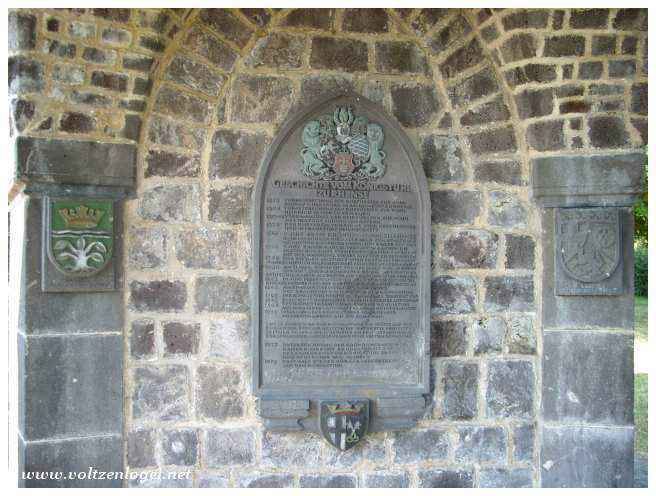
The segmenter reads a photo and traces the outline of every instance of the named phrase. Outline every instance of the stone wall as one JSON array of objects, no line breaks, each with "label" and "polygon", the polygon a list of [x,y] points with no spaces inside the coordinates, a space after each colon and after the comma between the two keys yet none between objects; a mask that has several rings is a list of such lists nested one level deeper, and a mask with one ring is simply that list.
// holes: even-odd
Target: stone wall
[{"label": "stone wall", "polygon": [[[140,143],[137,198],[126,204],[125,232],[126,322],[125,336],[126,464],[129,468],[161,467],[192,468],[195,486],[450,486],[539,486],[543,340],[541,330],[542,247],[540,214],[528,197],[532,159],[563,154],[616,154],[645,144],[647,123],[646,10],[587,10],[331,9],[321,10],[257,9],[142,12],[134,10],[17,11],[9,17],[19,35],[10,44],[10,88],[14,133]],[[284,118],[326,92],[353,90],[382,105],[406,130],[422,159],[431,191],[433,238],[431,350],[433,387],[431,408],[416,430],[372,435],[352,452],[340,455],[314,434],[264,433],[249,391],[248,296],[250,194],[261,158]]]}]

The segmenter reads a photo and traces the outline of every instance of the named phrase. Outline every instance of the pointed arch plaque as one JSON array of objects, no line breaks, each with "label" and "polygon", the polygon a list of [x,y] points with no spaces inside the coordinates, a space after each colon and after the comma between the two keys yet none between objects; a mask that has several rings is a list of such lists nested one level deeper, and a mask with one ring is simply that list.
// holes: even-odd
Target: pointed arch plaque
[{"label": "pointed arch plaque", "polygon": [[377,105],[355,94],[329,98],[300,111],[282,128],[262,164],[254,190],[252,244],[252,387],[267,429],[323,431],[330,443],[342,450],[354,445],[368,431],[411,427],[424,412],[429,387],[430,267],[430,206],[426,179],[413,147],[399,125]]}]

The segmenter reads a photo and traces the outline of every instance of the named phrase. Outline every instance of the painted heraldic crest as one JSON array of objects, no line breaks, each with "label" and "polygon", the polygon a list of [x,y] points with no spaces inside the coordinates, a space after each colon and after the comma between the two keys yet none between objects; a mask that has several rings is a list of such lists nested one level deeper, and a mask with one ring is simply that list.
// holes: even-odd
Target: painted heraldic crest
[{"label": "painted heraldic crest", "polygon": [[557,227],[559,236],[558,257],[562,267],[566,274],[575,280],[586,283],[600,282],[611,277],[620,262],[621,238],[620,230],[619,213],[617,209],[594,208],[578,208],[574,209],[559,209]]},{"label": "painted heraldic crest", "polygon": [[337,106],[332,114],[325,114],[305,124],[302,134],[302,146],[300,152],[302,159],[302,171],[304,175],[323,180],[373,179],[381,178],[385,172],[384,132],[380,124],[368,121],[365,116],[355,116],[352,106]]},{"label": "painted heraldic crest", "polygon": [[363,439],[367,432],[369,421],[369,400],[360,400],[358,401],[322,401],[320,405],[320,429],[325,439],[332,445],[342,451],[346,451],[354,446]]}]

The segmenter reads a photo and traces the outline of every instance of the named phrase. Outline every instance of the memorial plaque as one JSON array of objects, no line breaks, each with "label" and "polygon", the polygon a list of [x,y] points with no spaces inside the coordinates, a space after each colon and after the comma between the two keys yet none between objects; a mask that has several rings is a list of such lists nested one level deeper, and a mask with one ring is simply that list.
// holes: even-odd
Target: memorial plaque
[{"label": "memorial plaque", "polygon": [[584,295],[617,295],[623,293],[621,228],[618,208],[562,208],[557,210],[556,217],[556,294],[561,296]]},{"label": "memorial plaque", "polygon": [[[260,399],[260,413],[268,428],[323,431],[332,445],[347,450],[368,431],[411,426],[423,412],[429,387],[430,259],[430,208],[426,180],[412,145],[397,124],[376,105],[355,94],[328,99],[300,112],[283,127],[262,164],[254,193],[252,301],[253,349],[253,391]],[[340,438],[340,427],[351,430]]]}]

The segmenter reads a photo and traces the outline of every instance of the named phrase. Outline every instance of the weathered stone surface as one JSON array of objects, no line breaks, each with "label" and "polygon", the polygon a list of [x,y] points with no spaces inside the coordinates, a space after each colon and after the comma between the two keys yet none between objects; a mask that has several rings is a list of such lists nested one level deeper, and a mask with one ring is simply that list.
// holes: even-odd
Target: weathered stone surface
[{"label": "weathered stone surface", "polygon": [[[122,58],[124,68],[130,70],[134,70],[142,72],[147,73],[151,70],[152,66],[155,61],[152,57],[138,56],[127,56],[127,55]],[[169,78],[169,80],[175,80],[170,78]]]},{"label": "weathered stone surface", "polygon": [[171,221],[194,222],[200,221],[200,213],[197,207],[200,203],[200,197],[197,185],[168,185],[166,186],[157,186],[144,191],[141,198],[138,209],[138,213],[143,219],[167,222]]},{"label": "weathered stone surface", "polygon": [[629,425],[633,423],[633,355],[632,336],[618,334],[577,331],[544,332],[544,346],[542,400],[544,418],[549,421],[570,422],[574,423],[587,422],[601,424],[612,424]]},{"label": "weathered stone surface", "polygon": [[95,37],[96,32],[95,25],[91,23],[81,22],[73,22],[69,25],[68,34],[73,37],[78,38],[86,38],[86,39]]},{"label": "weathered stone surface", "polygon": [[510,113],[506,105],[501,97],[483,104],[463,114],[460,120],[461,125],[466,126],[474,126],[497,122],[505,121],[510,119]]},{"label": "weathered stone surface", "polygon": [[197,177],[201,171],[200,159],[198,155],[183,155],[167,152],[153,150],[149,150],[147,157],[145,158],[146,164],[145,177]]},{"label": "weathered stone surface", "polygon": [[451,276],[440,276],[433,279],[431,285],[431,306],[433,315],[463,314],[474,312],[477,304],[476,281],[472,278],[464,276],[455,277]]},{"label": "weathered stone surface", "polygon": [[196,229],[179,231],[175,247],[177,260],[185,267],[190,268],[221,269],[234,269],[238,267],[239,259],[239,242],[237,232],[230,230],[201,227]]},{"label": "weathered stone surface", "polygon": [[155,111],[165,114],[186,119],[191,119],[199,123],[205,123],[210,115],[210,111],[208,102],[189,94],[185,93],[166,85],[162,85],[159,90],[153,107]]},{"label": "weathered stone surface", "polygon": [[357,477],[353,474],[343,474],[325,475],[321,474],[315,475],[309,474],[300,476],[299,484],[301,488],[353,488],[357,487]]},{"label": "weathered stone surface", "polygon": [[242,417],[245,409],[243,388],[241,384],[241,373],[239,369],[229,366],[220,366],[202,365],[197,368],[196,379],[196,409],[197,415],[204,419],[216,421]]},{"label": "weathered stone surface", "polygon": [[206,312],[248,312],[248,287],[247,282],[232,277],[212,276],[199,276],[196,282],[195,295],[196,307],[197,311]]},{"label": "weathered stone surface", "polygon": [[[90,47],[86,47],[81,55],[83,59],[92,63],[101,64],[114,64],[117,59],[117,55],[116,51],[112,50],[103,50],[96,48]],[[152,58],[151,61],[152,64]]]},{"label": "weathered stone surface", "polygon": [[36,16],[16,11],[10,11],[8,17],[8,48],[10,51],[19,50],[30,50],[35,48],[36,42],[36,29],[37,21]]},{"label": "weathered stone surface", "polygon": [[371,468],[375,468],[384,466],[387,460],[387,455],[384,437],[379,434],[369,433],[358,445],[346,451],[330,449],[323,461],[324,466],[332,466],[335,470],[352,469],[361,464],[365,459],[367,464]]},{"label": "weathered stone surface", "polygon": [[517,161],[512,160],[510,161],[485,161],[474,165],[474,176],[477,181],[484,182],[489,182],[512,185],[522,185],[524,182],[522,175],[521,164]]},{"label": "weathered stone surface", "polygon": [[648,23],[648,13],[647,9],[642,9],[631,8],[627,9],[622,9],[618,11],[613,21],[613,28],[620,30],[625,30],[629,31],[636,30],[646,31]]},{"label": "weathered stone surface", "polygon": [[468,22],[464,17],[459,15],[450,21],[448,25],[431,36],[428,42],[428,46],[434,54],[438,55],[449,47],[454,43],[458,41],[471,32],[471,28]]},{"label": "weathered stone surface", "polygon": [[390,30],[391,23],[385,10],[380,8],[367,9],[365,8],[359,8],[355,9],[345,9],[343,16],[344,18],[342,26],[345,31],[363,33],[384,33]]},{"label": "weathered stone surface", "polygon": [[410,481],[408,472],[378,471],[379,472],[371,472],[363,474],[363,487],[376,488],[408,488]]},{"label": "weathered stone surface", "polygon": [[442,190],[430,192],[431,208],[431,217],[432,223],[441,224],[472,224],[480,214],[481,193],[477,191],[463,190]]},{"label": "weathered stone surface", "polygon": [[293,475],[289,473],[272,473],[268,474],[264,473],[256,473],[254,474],[250,474],[240,475],[237,482],[238,487],[245,488],[289,488],[293,486]]},{"label": "weathered stone surface", "polygon": [[192,26],[189,30],[185,43],[185,47],[187,47],[194,53],[203,57],[224,71],[231,71],[238,56],[237,52],[222,41],[202,30],[197,26]]},{"label": "weathered stone surface", "polygon": [[152,116],[149,122],[148,139],[153,143],[167,145],[195,150],[202,148],[205,140],[205,131],[199,128],[194,128],[187,125],[182,125],[175,121],[158,116]]},{"label": "weathered stone surface", "polygon": [[629,145],[629,137],[625,127],[624,122],[620,117],[612,116],[595,116],[588,119],[589,127],[589,136],[591,144],[596,148],[617,148]]},{"label": "weathered stone surface", "polygon": [[362,71],[366,71],[368,67],[368,49],[366,43],[358,40],[349,40],[327,37],[316,37],[312,39],[310,59],[310,66],[315,69],[320,69],[339,70],[349,72]]},{"label": "weathered stone surface", "polygon": [[226,79],[223,75],[213,72],[205,65],[177,55],[169,64],[164,74],[164,79],[189,87],[193,90],[202,92],[213,96],[217,96],[223,85]]},{"label": "weathered stone surface", "polygon": [[430,72],[425,55],[416,44],[410,42],[398,41],[386,41],[382,42],[377,42],[375,46],[376,70],[382,73],[400,74],[409,73],[424,74],[428,75]]},{"label": "weathered stone surface", "polygon": [[198,457],[198,434],[196,430],[192,429],[178,429],[172,430],[164,429],[162,435],[162,447],[163,463],[166,465],[191,466],[196,464]]},{"label": "weathered stone surface", "polygon": [[71,59],[75,58],[77,51],[75,43],[61,43],[56,40],[48,40],[44,45],[42,51],[54,56],[59,57]]},{"label": "weathered stone surface", "polygon": [[527,418],[532,416],[534,411],[533,401],[534,381],[533,363],[525,361],[495,361],[488,364],[488,384],[486,396],[487,410],[485,414],[489,417],[503,418],[510,417],[516,417]]},{"label": "weathered stone surface", "polygon": [[254,30],[254,29],[241,20],[236,16],[232,14],[226,9],[202,9],[198,17],[216,32],[234,43],[242,49],[247,44]]},{"label": "weathered stone surface", "polygon": [[484,488],[528,488],[533,487],[533,475],[531,469],[523,468],[512,469],[494,468],[480,470],[479,479],[479,487]]},{"label": "weathered stone surface", "polygon": [[506,439],[506,433],[502,427],[490,427],[468,426],[458,428],[458,433],[459,439],[455,454],[455,458],[458,463],[475,463],[505,460],[507,448]]},{"label": "weathered stone surface", "polygon": [[282,433],[269,431],[262,434],[262,462],[263,466],[275,468],[282,467],[303,467],[305,470],[310,469],[314,469],[322,467],[322,449],[324,441],[317,434],[303,433]]},{"label": "weathered stone surface", "polygon": [[524,203],[514,195],[505,191],[491,191],[489,194],[489,206],[488,221],[490,225],[512,228],[522,228],[527,226],[527,209]]},{"label": "weathered stone surface", "polygon": [[453,420],[465,420],[474,418],[477,414],[478,380],[479,369],[477,363],[457,362],[447,362],[444,367],[444,372],[443,376],[444,388],[443,413],[446,418]]},{"label": "weathered stone surface", "polygon": [[296,69],[301,67],[306,43],[304,38],[280,33],[272,33],[258,40],[245,61],[245,64],[250,67],[265,67],[281,69]]},{"label": "weathered stone surface", "polygon": [[499,311],[530,311],[534,309],[534,291],[533,278],[530,276],[517,277],[511,276],[492,276],[485,279],[486,294],[485,299],[485,309],[492,312]]},{"label": "weathered stone surface", "polygon": [[596,80],[600,78],[603,72],[603,64],[600,62],[585,62],[580,64],[579,63],[579,68],[578,75],[580,79],[587,80]]},{"label": "weathered stone surface", "polygon": [[474,354],[495,353],[500,353],[503,349],[503,340],[506,333],[506,323],[501,317],[488,317],[476,321],[473,326],[474,344]]},{"label": "weathered stone surface", "polygon": [[533,269],[535,265],[535,242],[533,237],[523,235],[505,234],[506,254],[506,258],[505,267],[509,269]]},{"label": "weathered stone surface", "polygon": [[464,470],[445,470],[438,469],[434,470],[421,470],[417,472],[419,483],[419,487],[424,488],[472,488],[474,483],[473,480],[473,472]]},{"label": "weathered stone surface", "polygon": [[173,312],[183,310],[186,304],[187,298],[187,292],[185,283],[181,281],[156,280],[154,281],[132,281],[130,284],[130,292],[129,307],[136,312],[151,311]]},{"label": "weathered stone surface", "polygon": [[446,459],[449,451],[449,437],[447,431],[442,429],[417,429],[419,430],[401,431],[396,431],[393,435],[393,450],[395,463],[415,463],[430,460],[437,461]]},{"label": "weathered stone surface", "polygon": [[411,86],[392,84],[391,91],[393,112],[395,116],[403,126],[411,128],[424,126],[432,121],[439,110],[440,106],[437,96],[433,87],[425,85],[417,85]]},{"label": "weathered stone surface", "polygon": [[209,191],[208,220],[215,222],[234,224],[247,224],[249,220],[252,186],[231,185],[218,189],[213,189]]},{"label": "weathered stone surface", "polygon": [[546,28],[549,18],[549,12],[546,10],[511,10],[509,14],[502,18],[502,23],[505,31],[509,31],[517,29],[538,28]]},{"label": "weathered stone surface", "polygon": [[52,73],[52,78],[57,81],[69,85],[78,85],[84,83],[85,74],[84,70],[71,64],[58,64],[53,66]]},{"label": "weathered stone surface", "polygon": [[19,383],[22,406],[21,425],[24,438],[29,441],[50,438],[80,437],[111,433],[120,433],[122,429],[122,337],[118,335],[78,335],[29,337],[20,345],[21,375]]},{"label": "weathered stone surface", "polygon": [[164,322],[162,325],[162,335],[164,346],[164,352],[166,356],[177,355],[181,354],[186,355],[197,354],[200,342],[200,324],[196,323],[172,322]]},{"label": "weathered stone surface", "polygon": [[552,113],[553,109],[553,103],[554,97],[552,88],[537,90],[528,90],[518,94],[515,98],[519,115],[523,119],[548,115]]},{"label": "weathered stone surface", "polygon": [[423,138],[421,149],[421,153],[422,163],[427,179],[443,182],[463,182],[465,178],[462,150],[459,141],[456,137],[450,136],[428,135]]},{"label": "weathered stone surface", "polygon": [[411,25],[413,29],[418,36],[422,36],[434,26],[438,22],[446,17],[450,13],[449,9],[443,8],[439,9],[433,8],[424,8],[420,12],[412,22]]},{"label": "weathered stone surface", "polygon": [[449,79],[455,77],[460,73],[475,66],[484,60],[484,54],[481,46],[476,38],[468,43],[468,44],[452,53],[439,67],[445,79]]},{"label": "weathered stone surface", "polygon": [[584,54],[585,48],[585,36],[567,35],[565,36],[553,36],[545,38],[544,56],[549,57],[572,56],[580,56]]},{"label": "weathered stone surface", "polygon": [[523,424],[513,428],[513,442],[514,446],[513,455],[514,460],[519,461],[531,461],[533,457],[535,441],[535,424]]},{"label": "weathered stone surface", "polygon": [[327,30],[331,29],[333,25],[335,13],[334,9],[295,9],[289,13],[282,22],[282,25],[294,27],[303,27]]},{"label": "weathered stone surface", "polygon": [[462,355],[466,353],[468,340],[467,323],[463,321],[433,321],[431,324],[431,356],[436,357]]},{"label": "weathered stone surface", "polygon": [[271,15],[266,9],[260,8],[245,8],[240,10],[244,15],[259,27],[263,27],[267,25],[270,20]]},{"label": "weathered stone surface", "polygon": [[594,36],[592,39],[592,55],[598,56],[601,55],[611,55],[615,53],[616,42],[617,40],[616,36]]},{"label": "weathered stone surface", "polygon": [[167,230],[161,227],[145,228],[131,227],[129,231],[128,256],[128,263],[130,266],[140,270],[157,268],[163,266],[166,262]]},{"label": "weathered stone surface", "polygon": [[441,263],[442,267],[447,269],[462,268],[495,268],[497,259],[497,251],[498,235],[484,230],[462,230],[448,234],[445,238],[442,253]]},{"label": "weathered stone surface", "polygon": [[254,75],[241,75],[234,81],[231,93],[230,120],[234,122],[252,123],[273,122],[282,120],[291,105],[292,89],[292,82],[286,78]]},{"label": "weathered stone surface", "polygon": [[503,57],[507,63],[525,59],[530,59],[536,56],[537,48],[537,40],[533,34],[525,33],[516,34],[504,42],[500,49]]},{"label": "weathered stone surface", "polygon": [[190,382],[188,368],[181,365],[168,365],[157,367],[151,366],[134,368],[133,375],[132,412],[134,420],[143,421],[163,421],[184,420],[188,418],[188,390]]},{"label": "weathered stone surface", "polygon": [[130,353],[133,358],[147,358],[151,356],[155,353],[155,336],[154,321],[150,320],[138,320],[133,322],[132,323],[130,333]]},{"label": "weathered stone surface", "polygon": [[96,128],[96,121],[94,118],[82,113],[76,112],[65,112],[61,117],[59,124],[59,130],[70,133],[88,133],[93,132]]},{"label": "weathered stone surface", "polygon": [[131,32],[123,29],[110,27],[103,29],[101,34],[101,38],[104,43],[119,45],[123,45],[124,46],[129,45],[132,39],[132,35]]},{"label": "weathered stone surface", "polygon": [[252,463],[255,459],[255,433],[248,429],[234,429],[211,429],[207,431],[203,445],[203,458],[206,462],[207,466],[211,468],[223,468],[224,466],[239,465],[247,465]]},{"label": "weathered stone surface", "polygon": [[209,356],[230,360],[243,360],[248,357],[249,345],[249,328],[247,320],[229,320],[221,319],[212,321],[209,328],[208,349]]},{"label": "weathered stone surface", "polygon": [[552,81],[557,78],[556,65],[538,64],[529,63],[523,66],[514,68],[504,73],[505,77],[509,85],[513,87],[533,82],[544,83]]},{"label": "weathered stone surface", "polygon": [[229,488],[229,481],[227,477],[220,475],[209,473],[200,472],[197,476],[197,488]]},{"label": "weathered stone surface", "polygon": [[155,450],[156,438],[156,431],[152,429],[137,429],[127,433],[127,463],[130,468],[139,468],[156,466]]},{"label": "weathered stone surface", "polygon": [[534,354],[536,351],[536,337],[533,323],[533,319],[529,316],[514,316],[509,318],[507,332],[505,338],[506,345],[509,353],[516,354]]},{"label": "weathered stone surface", "polygon": [[485,69],[456,84],[448,89],[449,96],[453,105],[457,107],[463,106],[489,95],[499,90],[498,83],[493,71],[487,67]]},{"label": "weathered stone surface", "polygon": [[564,128],[564,120],[555,120],[553,121],[543,121],[530,124],[527,128],[527,141],[530,147],[539,151],[550,151],[565,149],[565,142],[563,130]]},{"label": "weathered stone surface", "polygon": [[268,144],[268,138],[263,134],[222,129],[217,130],[213,138],[212,149],[209,164],[209,179],[221,179],[233,177],[254,177],[264,154],[265,148]]},{"label": "weathered stone surface", "polygon": [[[541,481],[543,487],[633,487],[633,456],[634,434],[633,428],[561,426],[544,426],[542,436],[543,440],[541,456]],[[572,458],[577,463],[571,463]]]},{"label": "weathered stone surface", "polygon": [[302,102],[309,104],[316,101],[316,99],[321,98],[328,94],[347,93],[355,91],[355,84],[351,76],[329,75],[313,75],[303,78],[301,85]]},{"label": "weathered stone surface", "polygon": [[10,103],[11,121],[15,130],[19,133],[25,130],[34,116],[35,112],[35,106],[33,102],[21,99],[12,99]]},{"label": "weathered stone surface", "polygon": [[127,88],[128,79],[127,75],[116,73],[111,73],[100,71],[94,71],[91,76],[91,85],[118,92],[125,92]]},{"label": "weathered stone surface", "polygon": [[497,129],[488,130],[467,136],[471,150],[474,155],[478,155],[491,154],[503,152],[513,152],[517,150],[516,140],[514,131],[512,127],[505,127]]}]

